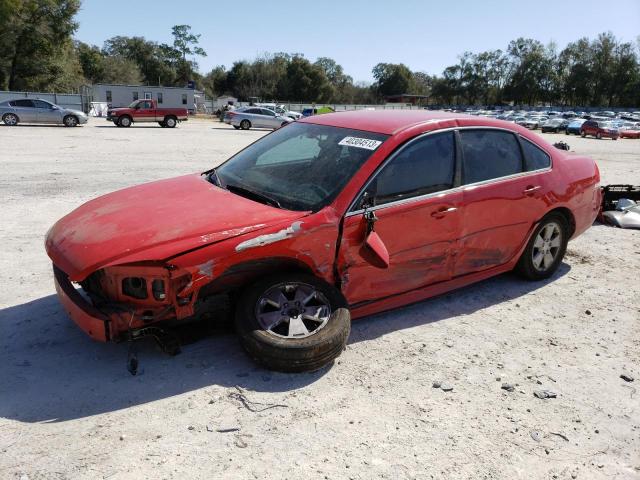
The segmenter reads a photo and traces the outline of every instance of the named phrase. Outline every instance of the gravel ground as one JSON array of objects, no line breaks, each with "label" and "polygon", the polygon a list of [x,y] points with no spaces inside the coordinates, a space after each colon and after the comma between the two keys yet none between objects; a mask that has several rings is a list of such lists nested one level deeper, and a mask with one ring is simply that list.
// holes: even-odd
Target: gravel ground
[{"label": "gravel ground", "polygon": [[[0,272],[0,478],[35,479],[239,478],[420,479],[640,478],[640,294],[640,233],[597,225],[571,243],[561,269],[549,282],[527,283],[509,274],[415,305],[355,322],[347,349],[333,367],[312,374],[286,375],[263,370],[248,360],[232,334],[210,337],[184,347],[182,355],[172,358],[160,354],[151,342],[139,345],[142,374],[132,378],[125,369],[127,346],[94,343],[70,322],[57,302],[42,237],[58,218],[92,197],[138,183],[207,169],[265,133],[260,131],[236,131],[213,121],[190,121],[173,130],[141,126],[122,130],[95,119],[82,128],[21,126],[0,128],[2,218]],[[554,140],[567,140],[574,150],[597,159],[604,183],[640,183],[640,140],[612,141],[545,135]],[[532,392],[545,389],[555,392],[558,398],[539,400]],[[452,386],[451,392],[431,386],[436,380]],[[623,372],[636,378],[632,383],[619,378]],[[503,383],[513,384],[513,392],[502,388]]]}]

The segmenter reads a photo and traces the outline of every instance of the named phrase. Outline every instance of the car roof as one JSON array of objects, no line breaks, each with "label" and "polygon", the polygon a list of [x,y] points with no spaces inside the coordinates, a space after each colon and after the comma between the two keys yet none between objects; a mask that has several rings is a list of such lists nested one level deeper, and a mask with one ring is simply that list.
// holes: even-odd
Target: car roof
[{"label": "car roof", "polygon": [[309,123],[368,131],[391,135],[415,125],[423,123],[446,120],[466,119],[481,120],[488,125],[504,124],[503,122],[460,113],[438,111],[416,110],[358,110],[352,111],[329,113],[305,118],[299,121]]}]

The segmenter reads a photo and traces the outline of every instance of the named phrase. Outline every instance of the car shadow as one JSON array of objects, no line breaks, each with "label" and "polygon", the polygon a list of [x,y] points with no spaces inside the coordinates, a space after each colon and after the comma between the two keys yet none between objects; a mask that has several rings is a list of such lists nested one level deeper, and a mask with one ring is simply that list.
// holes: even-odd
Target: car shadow
[{"label": "car shadow", "polygon": [[[70,321],[54,294],[33,301],[0,310],[0,360],[3,372],[0,417],[26,422],[60,422],[120,410],[215,385],[226,387],[238,386],[251,391],[284,392],[299,389],[320,379],[331,367],[305,374],[286,374],[267,371],[253,363],[243,351],[234,334],[220,334],[207,336],[183,347],[182,353],[172,358],[163,354],[151,339],[134,344],[140,363],[138,376],[131,376],[126,368],[129,344],[95,343]],[[457,317],[527,294],[568,273],[570,267],[563,263],[552,279],[540,282],[526,282],[507,274],[438,297],[385,313],[371,316],[354,322],[349,342],[353,344],[381,337],[391,332]]]}]

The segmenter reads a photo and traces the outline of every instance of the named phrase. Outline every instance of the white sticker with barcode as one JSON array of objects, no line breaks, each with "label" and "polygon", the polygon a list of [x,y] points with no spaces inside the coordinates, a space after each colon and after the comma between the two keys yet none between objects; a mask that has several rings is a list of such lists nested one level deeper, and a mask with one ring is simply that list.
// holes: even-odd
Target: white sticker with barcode
[{"label": "white sticker with barcode", "polygon": [[367,149],[368,150],[374,150],[383,142],[379,141],[370,139],[354,137],[346,137],[340,141],[339,145],[343,146],[347,146]]}]

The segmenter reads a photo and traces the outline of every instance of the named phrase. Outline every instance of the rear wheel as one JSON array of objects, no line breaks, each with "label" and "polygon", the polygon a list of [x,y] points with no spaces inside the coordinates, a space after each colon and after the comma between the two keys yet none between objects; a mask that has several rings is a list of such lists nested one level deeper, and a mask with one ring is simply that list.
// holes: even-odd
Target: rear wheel
[{"label": "rear wheel", "polygon": [[251,357],[268,368],[286,372],[297,372],[317,370],[333,361],[344,350],[350,331],[350,316],[342,295],[332,286],[310,274],[298,273],[284,273],[268,277],[246,288],[242,293],[236,307],[236,326],[242,344]]},{"label": "rear wheel", "polygon": [[131,118],[127,116],[123,116],[119,118],[119,125],[122,127],[127,128],[131,126],[132,122]]},{"label": "rear wheel", "polygon": [[163,121],[158,122],[158,124],[163,128],[167,127],[166,126],[165,122]]},{"label": "rear wheel", "polygon": [[251,128],[251,123],[250,121],[245,119],[240,122],[240,128],[244,130],[247,130]]},{"label": "rear wheel", "polygon": [[233,125],[234,129],[240,129],[240,126]]},{"label": "rear wheel", "polygon": [[556,271],[562,260],[566,251],[568,240],[568,226],[566,218],[561,213],[550,213],[542,219],[538,226],[535,230],[516,267],[516,271],[524,277],[530,280],[541,280],[549,277]]},{"label": "rear wheel", "polygon": [[14,126],[18,125],[19,121],[18,116],[12,113],[8,113],[3,116],[3,122],[8,126]]},{"label": "rear wheel", "polygon": [[166,127],[169,128],[175,128],[177,124],[177,120],[175,117],[169,116],[171,117],[166,117],[164,121]]}]

